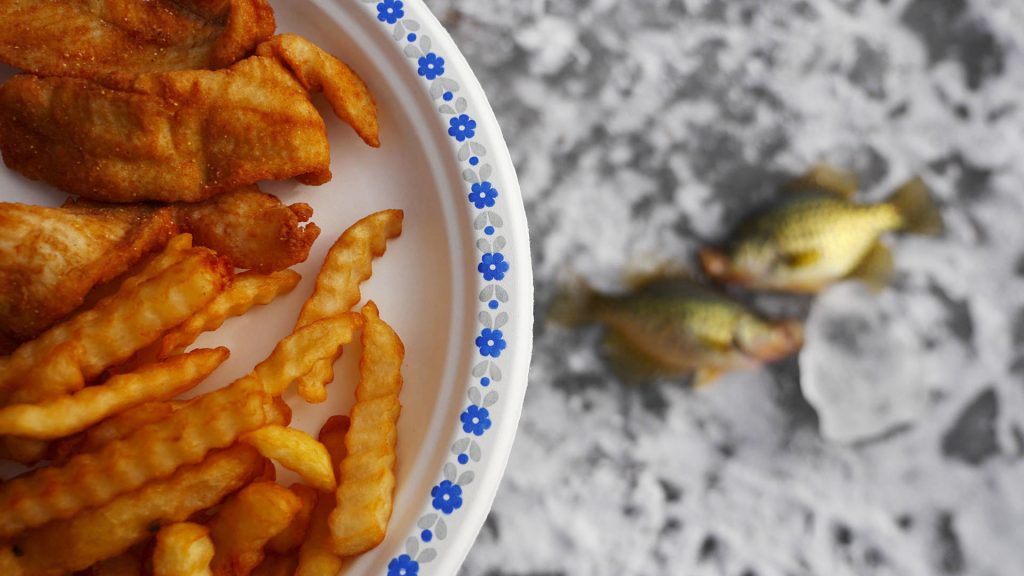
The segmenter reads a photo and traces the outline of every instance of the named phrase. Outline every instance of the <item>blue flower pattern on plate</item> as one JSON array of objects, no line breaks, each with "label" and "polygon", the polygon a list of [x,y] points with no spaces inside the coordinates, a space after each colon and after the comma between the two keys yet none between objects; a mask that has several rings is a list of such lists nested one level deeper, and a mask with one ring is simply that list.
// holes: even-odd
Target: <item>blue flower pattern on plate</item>
[{"label": "blue flower pattern on plate", "polygon": [[[462,173],[471,206],[482,211],[474,222],[474,228],[487,244],[478,244],[485,253],[476,267],[486,285],[479,296],[481,308],[494,311],[509,301],[507,288],[500,285],[511,267],[501,251],[508,241],[501,233],[503,211],[497,201],[499,192],[492,182],[504,182],[499,177],[490,177],[493,167],[483,158],[489,151],[477,137],[481,135],[469,103],[461,92],[461,81],[451,59],[443,56],[445,52],[432,43],[417,17],[418,5],[398,0],[361,0],[371,15],[375,15],[402,49],[416,74],[425,82],[429,97],[439,103],[436,109],[447,122],[447,131],[460,162],[468,164]],[[474,341],[481,355],[473,369],[473,381],[468,385],[469,401],[456,428],[462,436],[453,443],[451,461],[445,464],[440,482],[432,486],[429,504],[417,523],[417,531],[405,541],[405,550],[395,553],[387,567],[387,576],[419,576],[421,567],[435,559],[445,539],[445,524],[436,514],[452,515],[463,506],[466,486],[474,481],[473,464],[481,460],[481,446],[474,438],[483,438],[496,416],[487,409],[497,403],[502,378],[498,358],[508,346],[500,327],[508,322],[508,315],[481,311],[479,317],[482,328]],[[427,544],[425,548],[416,545],[417,541]]]},{"label": "blue flower pattern on plate", "polygon": [[461,415],[461,419],[464,432],[473,434],[476,436],[482,436],[486,430],[490,428],[492,423],[489,417],[489,411],[485,408],[474,405],[470,405]]},{"label": "blue flower pattern on plate", "polygon": [[377,4],[378,18],[381,22],[385,22],[389,24],[394,24],[405,15],[402,0],[383,0]]},{"label": "blue flower pattern on plate", "polygon": [[462,487],[448,480],[444,480],[432,488],[431,495],[433,499],[432,504],[435,509],[445,514],[450,514],[462,506]]},{"label": "blue flower pattern on plate", "polygon": [[503,338],[503,334],[501,330],[484,328],[476,339],[475,342],[482,356],[486,356],[498,358],[507,345],[506,341]]},{"label": "blue flower pattern on plate", "polygon": [[477,209],[484,209],[495,205],[498,192],[488,180],[483,182],[473,183],[471,187],[471,192],[468,196],[470,202],[472,202]]},{"label": "blue flower pattern on plate", "polygon": [[485,281],[503,280],[510,267],[509,263],[505,261],[503,254],[499,253],[484,253],[482,257],[477,269],[483,276]]},{"label": "blue flower pattern on plate", "polygon": [[475,130],[478,123],[466,114],[461,114],[450,119],[449,124],[448,134],[460,142],[473,138],[475,134]]},{"label": "blue flower pattern on plate", "polygon": [[419,571],[419,564],[407,554],[402,554],[389,561],[387,576],[417,576]]},{"label": "blue flower pattern on plate", "polygon": [[433,80],[444,74],[444,59],[433,52],[429,52],[418,59],[418,74],[428,80]]}]

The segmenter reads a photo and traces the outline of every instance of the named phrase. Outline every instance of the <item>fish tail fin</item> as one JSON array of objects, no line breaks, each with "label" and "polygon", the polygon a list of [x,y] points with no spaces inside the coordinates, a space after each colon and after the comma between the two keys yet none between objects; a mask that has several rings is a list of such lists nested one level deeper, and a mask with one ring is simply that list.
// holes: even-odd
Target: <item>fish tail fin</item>
[{"label": "fish tail fin", "polygon": [[595,293],[586,282],[578,278],[574,278],[560,288],[549,308],[548,317],[552,320],[567,327],[575,327],[591,323],[593,305],[597,297]]},{"label": "fish tail fin", "polygon": [[901,229],[910,233],[926,235],[938,235],[942,233],[944,227],[940,211],[936,205],[929,189],[921,178],[917,177],[904,184],[894,192],[889,202],[896,208],[902,220]]}]

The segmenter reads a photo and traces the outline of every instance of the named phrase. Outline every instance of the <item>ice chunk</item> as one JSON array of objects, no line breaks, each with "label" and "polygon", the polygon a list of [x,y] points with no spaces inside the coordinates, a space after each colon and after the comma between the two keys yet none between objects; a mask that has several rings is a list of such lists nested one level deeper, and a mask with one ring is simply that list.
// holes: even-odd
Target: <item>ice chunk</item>
[{"label": "ice chunk", "polygon": [[822,435],[829,439],[842,442],[854,442],[875,437],[916,420],[928,406],[928,391],[920,367],[921,345],[910,327],[898,318],[890,318],[879,299],[858,283],[848,282],[826,291],[815,304],[806,326],[806,343],[800,357],[801,384],[804,396],[817,409]]}]

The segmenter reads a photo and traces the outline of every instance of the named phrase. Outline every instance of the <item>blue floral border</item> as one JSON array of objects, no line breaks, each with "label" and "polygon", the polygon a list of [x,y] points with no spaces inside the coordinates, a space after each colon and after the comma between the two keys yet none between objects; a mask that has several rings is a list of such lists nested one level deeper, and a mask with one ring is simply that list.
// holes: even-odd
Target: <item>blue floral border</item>
[{"label": "blue floral border", "polygon": [[422,566],[437,558],[437,545],[447,537],[450,522],[455,519],[464,503],[463,490],[476,478],[472,468],[484,456],[479,441],[493,425],[490,408],[498,402],[502,373],[499,363],[507,344],[502,328],[508,323],[509,292],[502,286],[511,265],[503,251],[508,242],[502,232],[504,221],[493,209],[502,195],[490,180],[493,168],[487,161],[488,149],[477,140],[477,122],[468,112],[468,101],[460,93],[461,85],[446,72],[445,57],[432,50],[432,39],[421,32],[421,23],[407,17],[403,0],[361,0],[365,5],[374,7],[378,22],[389,29],[394,40],[400,44],[404,55],[414,62],[414,68],[428,88],[428,94],[447,125],[447,131],[461,166],[467,200],[476,214],[472,223],[476,236],[475,244],[480,254],[476,270],[484,284],[478,296],[480,307],[477,317],[480,327],[474,342],[478,359],[472,369],[472,381],[467,390],[467,403],[460,415],[461,435],[451,445],[448,460],[443,467],[441,479],[432,487],[430,494],[430,510],[417,519],[417,532],[407,537],[404,544],[404,552],[392,558],[387,567],[387,576],[417,576]]}]

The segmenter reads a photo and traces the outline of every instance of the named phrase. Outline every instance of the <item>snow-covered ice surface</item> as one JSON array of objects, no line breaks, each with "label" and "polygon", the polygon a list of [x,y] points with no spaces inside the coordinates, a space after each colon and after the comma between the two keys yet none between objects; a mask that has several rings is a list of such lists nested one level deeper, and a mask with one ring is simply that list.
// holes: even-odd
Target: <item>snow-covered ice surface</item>
[{"label": "snow-covered ice surface", "polygon": [[[484,83],[517,163],[530,221],[538,288],[535,358],[520,431],[496,505],[464,567],[465,575],[700,575],[753,576],[940,575],[1017,576],[1024,573],[1024,7],[1020,0],[430,0]],[[696,394],[681,379],[643,387],[620,386],[600,358],[598,330],[570,331],[545,321],[545,312],[561,280],[574,273],[606,289],[648,269],[690,267],[700,242],[718,238],[755,202],[772,198],[782,180],[822,159],[860,174],[864,200],[880,200],[910,175],[922,174],[941,202],[948,229],[943,238],[891,237],[898,269],[891,288],[875,296],[854,283],[837,286],[816,300],[759,297],[763,309],[807,315],[809,341],[801,357],[757,372],[733,375]]]}]

